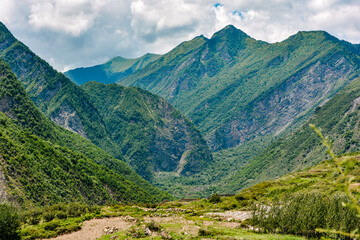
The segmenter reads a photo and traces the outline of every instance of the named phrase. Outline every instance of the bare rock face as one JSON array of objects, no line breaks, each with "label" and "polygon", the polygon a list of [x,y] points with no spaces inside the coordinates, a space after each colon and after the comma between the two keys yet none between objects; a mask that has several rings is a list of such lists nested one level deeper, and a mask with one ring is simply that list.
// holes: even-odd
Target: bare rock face
[{"label": "bare rock face", "polygon": [[[8,197],[6,190],[6,181],[4,173],[2,171],[1,164],[0,167],[0,201],[6,200]],[[3,159],[1,155],[0,156],[0,164],[2,163]]]},{"label": "bare rock face", "polygon": [[86,138],[87,138],[87,135],[81,122],[81,120],[74,108],[66,102],[63,102],[63,103],[60,108],[54,112],[51,116],[51,120],[58,125],[59,125],[73,132],[77,133]]},{"label": "bare rock face", "polygon": [[353,66],[344,58],[340,56],[335,56],[326,63],[318,62],[308,67],[303,69],[277,87],[252,102],[238,113],[234,118],[226,122],[216,130],[206,136],[209,145],[212,149],[217,150],[236,146],[244,143],[258,136],[263,136],[271,134],[278,135],[289,127],[295,124],[301,124],[303,120],[307,120],[306,115],[309,116],[316,106],[320,106],[330,98],[343,86],[347,85],[355,77],[350,77],[354,72]]}]

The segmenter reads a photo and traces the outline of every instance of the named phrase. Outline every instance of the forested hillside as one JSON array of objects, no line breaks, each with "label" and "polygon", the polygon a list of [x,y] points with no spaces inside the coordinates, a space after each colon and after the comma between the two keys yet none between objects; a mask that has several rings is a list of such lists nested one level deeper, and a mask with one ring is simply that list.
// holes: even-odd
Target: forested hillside
[{"label": "forested hillside", "polygon": [[[27,95],[23,87],[12,72],[7,64],[0,60],[0,83],[1,139],[0,143],[1,173],[1,195],[9,199],[13,199],[20,204],[40,205],[75,201],[102,204],[118,201],[125,202],[153,202],[170,196],[159,191],[133,172],[128,166],[120,161],[111,157],[88,141],[77,135],[59,127],[48,120],[35,106]],[[105,166],[111,167],[111,170]]]},{"label": "forested hillside", "polygon": [[200,171],[212,162],[212,156],[210,151],[200,133],[191,122],[187,120],[184,116],[163,99],[144,90],[133,87],[129,88],[120,86],[116,84],[103,84],[94,82],[90,82],[83,85],[82,89],[89,95],[90,99],[94,105],[99,111],[102,117],[106,127],[111,133],[110,137],[121,149],[123,155],[127,158],[130,165],[133,169],[147,180],[151,180],[157,172],[173,172],[179,175],[191,175]]},{"label": "forested hillside", "polygon": [[205,136],[210,147],[214,150],[219,150],[243,144],[256,138],[279,135],[287,130],[300,125],[310,117],[316,107],[321,105],[359,75],[359,58],[356,46],[339,40],[325,32],[320,31],[308,32],[300,32],[281,42],[271,44],[253,39],[233,26],[229,26],[216,33],[209,39],[198,37],[190,41],[183,43],[168,53],[126,78],[117,82],[127,86],[137,86],[148,90],[165,98],[182,112],[189,117]]}]

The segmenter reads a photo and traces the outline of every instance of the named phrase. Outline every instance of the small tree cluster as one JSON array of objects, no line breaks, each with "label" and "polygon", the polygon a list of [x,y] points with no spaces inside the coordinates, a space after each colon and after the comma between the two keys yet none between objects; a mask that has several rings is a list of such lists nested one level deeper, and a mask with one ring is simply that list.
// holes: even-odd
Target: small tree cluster
[{"label": "small tree cluster", "polygon": [[13,205],[9,203],[5,202],[4,203],[0,203],[0,240],[6,240],[10,239],[15,240],[20,239],[19,231],[20,225],[20,220],[17,208]]},{"label": "small tree cluster", "polygon": [[357,216],[357,212],[354,208],[343,207],[344,203],[349,205],[350,199],[344,194],[335,194],[329,197],[324,197],[320,192],[315,192],[311,193],[300,193],[287,197],[280,201],[276,201],[269,203],[257,203],[253,208],[253,212],[252,225],[264,232],[303,235],[309,237],[319,237],[323,235],[334,235],[331,233],[323,232],[319,232],[318,229],[332,229],[341,232],[353,232],[360,224],[360,220]]}]

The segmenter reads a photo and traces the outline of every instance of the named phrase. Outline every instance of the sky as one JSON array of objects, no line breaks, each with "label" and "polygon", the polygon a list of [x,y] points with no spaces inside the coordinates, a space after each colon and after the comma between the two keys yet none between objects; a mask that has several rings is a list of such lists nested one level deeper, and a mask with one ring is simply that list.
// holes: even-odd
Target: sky
[{"label": "sky", "polygon": [[65,71],[76,67],[87,66],[103,63],[116,56],[131,58],[139,57],[148,52],[162,54],[167,52],[182,42],[200,35],[210,38],[215,32],[230,24],[240,29],[255,39],[271,42],[279,42],[300,31],[317,30],[324,30],[337,37],[353,43],[360,43],[360,0],[225,0],[221,1],[203,0],[15,0],[0,0],[0,19],[18,39],[27,45],[33,51],[48,62],[59,71]]}]

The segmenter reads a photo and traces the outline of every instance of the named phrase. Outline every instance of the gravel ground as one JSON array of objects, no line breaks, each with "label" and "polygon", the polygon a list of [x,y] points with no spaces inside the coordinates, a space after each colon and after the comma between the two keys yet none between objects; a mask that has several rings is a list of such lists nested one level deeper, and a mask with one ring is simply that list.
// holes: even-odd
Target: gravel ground
[{"label": "gravel ground", "polygon": [[81,230],[79,231],[64,235],[54,238],[51,239],[54,240],[94,240],[100,237],[105,234],[107,234],[103,231],[108,227],[112,228],[115,227],[119,229],[119,231],[129,228],[132,224],[132,223],[127,221],[122,217],[116,217],[116,218],[94,219],[84,222]]}]

